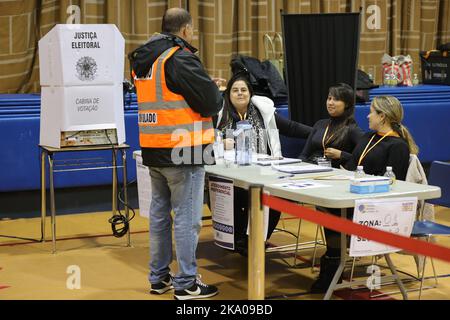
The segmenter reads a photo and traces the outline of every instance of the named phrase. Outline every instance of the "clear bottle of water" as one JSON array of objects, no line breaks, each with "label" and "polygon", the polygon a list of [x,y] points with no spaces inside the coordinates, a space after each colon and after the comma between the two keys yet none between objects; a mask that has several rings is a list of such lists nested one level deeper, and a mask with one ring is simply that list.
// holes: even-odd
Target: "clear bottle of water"
[{"label": "clear bottle of water", "polygon": [[394,172],[393,171],[391,166],[387,166],[386,168],[386,172],[385,172],[384,176],[389,178],[390,180],[390,190],[392,190],[394,185],[396,181],[396,177]]},{"label": "clear bottle of water", "polygon": [[398,80],[397,75],[393,72],[392,72],[389,77],[389,86],[392,87],[396,87],[398,84]]},{"label": "clear bottle of water", "polygon": [[384,83],[383,81],[384,86],[390,86],[390,84],[391,78],[389,73],[386,73],[384,76]]},{"label": "clear bottle of water", "polygon": [[397,86],[398,82],[398,79],[395,70],[395,62],[393,59],[390,73],[390,77],[389,86],[393,87]]},{"label": "clear bottle of water", "polygon": [[365,173],[363,169],[363,166],[357,166],[357,169],[356,169],[354,177],[355,179],[364,177]]},{"label": "clear bottle of water", "polygon": [[236,136],[236,163],[239,165],[250,165],[251,161],[252,148],[251,144],[252,126],[247,123],[241,123],[243,124],[238,123],[235,134]]},{"label": "clear bottle of water", "polygon": [[369,79],[373,82],[371,83],[375,83],[374,70],[372,67],[371,68],[370,67],[368,71],[368,75]]},{"label": "clear bottle of water", "polygon": [[217,151],[217,158],[221,159],[224,158],[224,146],[222,132],[218,131],[217,130],[216,138],[215,142]]},{"label": "clear bottle of water", "polygon": [[419,81],[418,76],[417,74],[414,74],[412,82],[413,86],[415,86],[419,85]]}]

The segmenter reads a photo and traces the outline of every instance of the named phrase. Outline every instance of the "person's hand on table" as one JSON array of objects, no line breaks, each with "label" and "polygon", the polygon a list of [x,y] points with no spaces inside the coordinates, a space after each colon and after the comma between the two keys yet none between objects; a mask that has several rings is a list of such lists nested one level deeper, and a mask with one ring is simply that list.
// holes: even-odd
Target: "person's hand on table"
[{"label": "person's hand on table", "polygon": [[340,150],[333,148],[326,148],[324,154],[327,158],[332,159],[340,159],[341,157],[341,150]]}]

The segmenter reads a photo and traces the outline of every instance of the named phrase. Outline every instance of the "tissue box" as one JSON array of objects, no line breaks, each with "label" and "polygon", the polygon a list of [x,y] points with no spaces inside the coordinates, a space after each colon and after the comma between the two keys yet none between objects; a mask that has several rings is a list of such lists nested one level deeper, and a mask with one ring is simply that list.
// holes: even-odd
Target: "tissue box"
[{"label": "tissue box", "polygon": [[390,179],[387,177],[366,177],[362,178],[355,178],[350,180],[350,192],[353,193],[362,194],[377,193],[384,192],[388,192],[390,188]]}]

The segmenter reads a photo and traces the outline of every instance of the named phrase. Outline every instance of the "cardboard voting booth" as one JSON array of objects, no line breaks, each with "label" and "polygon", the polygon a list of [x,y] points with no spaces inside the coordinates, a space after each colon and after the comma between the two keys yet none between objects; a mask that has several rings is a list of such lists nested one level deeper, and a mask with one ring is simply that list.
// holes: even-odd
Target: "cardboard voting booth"
[{"label": "cardboard voting booth", "polygon": [[78,146],[102,145],[107,144],[120,144],[125,142],[125,133],[123,101],[124,39],[115,25],[57,25],[39,41],[41,99],[40,144],[56,148]]},{"label": "cardboard voting booth", "polygon": [[111,85],[123,83],[125,41],[120,32],[114,24],[58,24],[39,41],[40,81],[41,86],[75,86],[98,85]]}]

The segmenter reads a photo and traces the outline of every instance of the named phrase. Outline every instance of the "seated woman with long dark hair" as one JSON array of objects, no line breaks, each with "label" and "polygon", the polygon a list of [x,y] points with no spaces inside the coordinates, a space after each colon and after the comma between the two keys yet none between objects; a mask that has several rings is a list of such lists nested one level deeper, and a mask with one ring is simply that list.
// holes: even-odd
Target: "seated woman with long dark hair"
[{"label": "seated woman with long dark hair", "polygon": [[[281,146],[278,131],[282,134],[286,136],[298,138],[307,138],[311,131],[311,127],[285,118],[277,114],[272,100],[266,97],[253,95],[253,89],[249,81],[246,73],[242,72],[235,75],[228,83],[225,93],[225,99],[224,107],[215,120],[216,128],[221,131],[225,137],[228,129],[235,130],[238,122],[245,120],[252,126],[256,135],[256,139],[252,139],[253,149],[259,153],[265,153],[275,157],[282,157]],[[248,191],[241,188],[234,187],[234,215],[235,237],[235,250],[243,255],[247,255],[248,242],[248,238],[246,233],[248,221]],[[267,238],[270,237],[280,218],[280,212],[270,209]],[[229,147],[230,143],[229,139],[225,139],[225,148]]]},{"label": "seated woman with long dark hair", "polygon": [[[337,168],[352,160],[352,153],[355,148],[364,134],[357,124],[354,118],[355,98],[354,91],[348,84],[340,83],[340,84],[330,87],[326,104],[329,118],[320,120],[315,123],[302,152],[300,158],[307,162],[316,163],[318,158],[326,157],[331,160],[332,167]],[[327,249],[321,260],[321,266],[319,278],[313,285],[311,289],[313,293],[325,292],[329,285],[339,263],[340,245],[338,233],[330,229],[324,228],[326,241]],[[340,210],[331,208],[317,207],[318,210],[330,213],[334,215],[340,216]]]},{"label": "seated woman with long dark hair", "polygon": [[346,84],[342,83],[335,86],[330,87],[326,104],[329,118],[319,120],[314,124],[312,132],[309,136],[300,157],[303,161],[317,163],[317,158],[326,157],[331,160],[332,167],[338,168],[349,160],[355,147],[364,133],[356,123],[354,116],[355,100],[353,88]]}]

